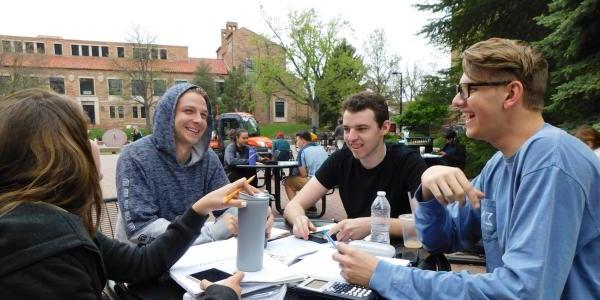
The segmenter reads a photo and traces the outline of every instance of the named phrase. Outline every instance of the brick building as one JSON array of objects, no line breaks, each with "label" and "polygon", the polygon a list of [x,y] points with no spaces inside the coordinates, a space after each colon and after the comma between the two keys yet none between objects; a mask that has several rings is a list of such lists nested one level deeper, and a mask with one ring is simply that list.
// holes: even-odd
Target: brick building
[{"label": "brick building", "polygon": [[[7,81],[17,74],[38,79],[40,83],[80,103],[89,118],[91,127],[106,128],[123,128],[130,125],[145,126],[147,113],[142,105],[132,98],[139,96],[139,83],[127,75],[125,66],[134,62],[134,58],[144,53],[151,59],[155,75],[149,88],[154,100],[158,100],[164,91],[173,84],[181,82],[192,82],[196,67],[201,63],[208,64],[217,82],[223,82],[230,69],[235,65],[250,62],[256,53],[251,47],[250,36],[256,34],[244,28],[237,29],[237,23],[227,22],[228,28],[222,31],[221,47],[217,50],[218,58],[196,58],[188,57],[188,46],[156,45],[145,51],[131,43],[109,42],[65,39],[61,37],[47,36],[28,37],[0,35],[0,81]],[[264,97],[256,96],[257,101],[255,115],[261,124],[271,120],[278,122],[296,122],[298,115],[307,116],[306,106],[297,107],[294,102],[281,95],[273,97],[271,117],[265,112]]]}]

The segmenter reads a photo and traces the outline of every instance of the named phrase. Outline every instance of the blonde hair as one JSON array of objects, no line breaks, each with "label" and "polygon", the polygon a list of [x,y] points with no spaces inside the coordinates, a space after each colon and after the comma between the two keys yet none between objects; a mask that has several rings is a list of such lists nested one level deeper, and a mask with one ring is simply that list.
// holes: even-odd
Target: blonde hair
[{"label": "blonde hair", "polygon": [[21,204],[42,202],[55,205],[81,217],[90,235],[94,238],[101,211],[102,197],[98,172],[95,165],[87,135],[87,125],[82,109],[78,104],[52,92],[39,89],[29,89],[12,94],[0,102],[0,156],[0,215],[6,214]]},{"label": "blonde hair", "polygon": [[522,41],[497,38],[492,38],[485,41],[479,42],[473,45],[463,52],[463,59],[462,63],[463,71],[469,78],[479,81],[509,81],[518,80],[523,84],[524,88],[524,106],[532,110],[542,111],[544,104],[544,95],[546,90],[548,73],[548,66],[547,62],[539,51]]}]

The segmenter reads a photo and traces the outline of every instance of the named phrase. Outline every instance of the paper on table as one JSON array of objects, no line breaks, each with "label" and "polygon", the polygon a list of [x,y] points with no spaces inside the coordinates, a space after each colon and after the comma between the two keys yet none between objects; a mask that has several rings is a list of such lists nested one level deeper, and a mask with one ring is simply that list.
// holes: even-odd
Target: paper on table
[{"label": "paper on table", "polygon": [[[267,283],[276,284],[301,281],[305,278],[304,274],[292,271],[286,264],[276,260],[265,254],[263,258],[263,267],[261,270],[254,272],[244,272],[244,276],[241,283]],[[218,268],[229,273],[233,273],[237,271],[236,260],[232,259],[222,263]]]},{"label": "paper on table", "polygon": [[273,240],[290,234],[290,232],[291,231],[274,227],[271,230],[271,234],[269,240]]},{"label": "paper on table", "polygon": [[[324,248],[315,253],[307,256],[301,261],[291,266],[290,269],[295,273],[302,273],[312,277],[327,280],[335,280],[345,282],[347,281],[340,275],[339,263],[333,260],[332,255],[338,250],[331,248]],[[377,257],[378,258],[395,265],[399,265],[408,266],[410,262],[407,260],[393,258]]]},{"label": "paper on table", "polygon": [[315,252],[327,246],[327,244],[322,244],[297,238],[293,236],[287,237],[269,242],[265,250],[265,254],[279,261],[289,265],[301,256]]}]

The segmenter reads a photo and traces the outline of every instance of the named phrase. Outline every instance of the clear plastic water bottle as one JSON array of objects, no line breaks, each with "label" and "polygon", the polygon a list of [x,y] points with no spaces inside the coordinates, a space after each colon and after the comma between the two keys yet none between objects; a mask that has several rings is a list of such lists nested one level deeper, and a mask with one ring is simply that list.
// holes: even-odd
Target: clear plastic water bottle
[{"label": "clear plastic water bottle", "polygon": [[378,191],[377,196],[373,202],[371,209],[371,242],[377,242],[386,244],[390,243],[389,231],[390,217],[390,211],[391,207],[386,197],[386,191]]}]

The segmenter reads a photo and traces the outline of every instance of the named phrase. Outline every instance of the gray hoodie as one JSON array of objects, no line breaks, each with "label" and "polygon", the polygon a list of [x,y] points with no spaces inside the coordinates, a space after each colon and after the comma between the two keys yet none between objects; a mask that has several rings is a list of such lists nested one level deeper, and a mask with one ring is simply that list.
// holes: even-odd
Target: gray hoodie
[{"label": "gray hoodie", "polygon": [[[210,136],[212,131],[213,121],[210,116],[207,121],[207,128],[198,143],[193,146],[191,159],[183,165],[178,164],[176,159],[174,129],[175,108],[181,95],[196,86],[187,83],[173,86],[166,91],[157,105],[153,122],[153,134],[145,137],[125,147],[118,160],[116,181],[119,209],[117,224],[117,239],[134,243],[148,243],[165,231],[167,227],[177,216],[181,215],[195,202],[206,194],[221,187],[229,182],[217,156],[209,147]],[[218,219],[216,223],[204,225],[195,244],[228,238],[229,233],[224,223]],[[228,213],[237,214],[237,209],[228,209]],[[208,112],[211,117],[211,103],[207,103]]]}]

